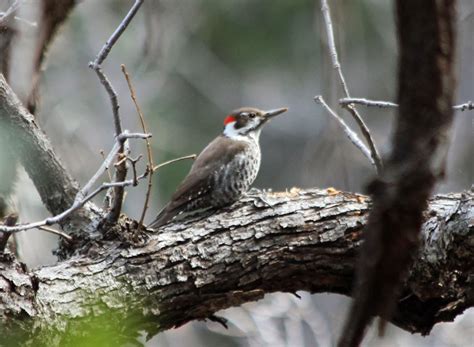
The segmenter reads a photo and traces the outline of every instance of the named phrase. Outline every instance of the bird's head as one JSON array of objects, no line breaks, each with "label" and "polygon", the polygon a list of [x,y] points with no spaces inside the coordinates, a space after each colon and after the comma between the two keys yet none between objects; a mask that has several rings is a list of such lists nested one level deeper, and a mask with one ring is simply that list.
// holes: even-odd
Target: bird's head
[{"label": "bird's head", "polygon": [[255,108],[246,107],[235,110],[225,118],[223,135],[232,138],[236,138],[248,136],[251,137],[258,138],[263,125],[271,119],[276,116],[287,111],[289,108],[282,108],[265,111]]}]

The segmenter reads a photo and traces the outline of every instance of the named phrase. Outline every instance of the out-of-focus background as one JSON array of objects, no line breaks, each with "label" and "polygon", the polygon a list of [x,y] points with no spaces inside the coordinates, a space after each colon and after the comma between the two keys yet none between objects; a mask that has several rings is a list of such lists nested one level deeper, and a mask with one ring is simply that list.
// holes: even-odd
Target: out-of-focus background
[{"label": "out-of-focus background", "polygon": [[[184,155],[198,152],[221,131],[223,118],[233,109],[242,106],[269,108],[288,106],[290,110],[265,128],[261,138],[263,162],[255,187],[279,190],[294,187],[335,187],[342,190],[363,192],[365,183],[375,174],[371,165],[347,139],[337,125],[313,100],[313,95],[322,94],[333,106],[342,95],[330,63],[319,0],[148,0],[143,6],[104,64],[104,69],[118,92],[124,126],[133,131],[140,131],[138,119],[119,65],[126,65],[132,77],[140,104],[153,135],[154,161],[160,162]],[[52,46],[40,88],[41,100],[38,115],[39,122],[73,176],[82,184],[92,175],[102,160],[100,150],[108,151],[113,143],[113,126],[110,102],[95,74],[88,66],[134,1],[114,0],[80,1]],[[196,322],[162,334],[146,343],[150,346],[333,346],[337,340],[349,299],[338,295],[301,293],[301,300],[289,294],[268,295],[264,300],[218,313],[231,321],[228,331],[215,323]],[[344,73],[353,96],[392,101],[396,98],[397,53],[393,10],[391,2],[372,0],[330,1],[338,50]],[[470,309],[451,323],[438,324],[428,337],[414,336],[391,325],[384,339],[379,339],[375,331],[370,331],[364,342],[364,346],[472,346],[474,333],[474,310]],[[453,129],[446,180],[436,188],[439,193],[470,189],[473,179],[473,113],[458,112]],[[29,22],[37,22],[39,1],[25,0],[20,8],[11,82],[16,93],[25,98],[31,84],[31,63],[37,28]],[[470,0],[460,0],[458,11],[458,81],[457,104],[474,98],[474,3]],[[39,231],[28,231],[17,235],[20,254],[30,267],[53,263],[57,260],[51,253],[57,242],[55,237]],[[184,161],[165,168],[156,175],[148,221],[167,200],[192,163]],[[359,107],[381,151],[388,152],[395,111]],[[33,221],[48,216],[27,175],[21,171],[16,200],[23,221]],[[142,209],[146,184],[128,190],[124,212],[138,219]],[[144,143],[132,142],[134,156],[145,151]],[[8,8],[8,1],[0,0],[0,12]],[[349,124],[354,124],[345,112],[339,111]]]}]

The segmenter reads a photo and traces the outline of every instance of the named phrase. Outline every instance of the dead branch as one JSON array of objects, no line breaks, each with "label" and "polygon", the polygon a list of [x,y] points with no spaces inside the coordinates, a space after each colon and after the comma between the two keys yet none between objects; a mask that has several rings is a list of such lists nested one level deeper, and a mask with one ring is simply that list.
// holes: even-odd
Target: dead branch
[{"label": "dead branch", "polygon": [[[119,110],[119,106],[117,94],[111,83],[103,71],[101,65],[105,60],[114,45],[128,26],[138,11],[144,0],[136,0],[134,4],[120,24],[102,48],[94,61],[89,63],[89,67],[95,71],[101,83],[104,87],[109,96],[111,103],[115,129],[115,135],[118,136],[122,133],[122,128]],[[107,215],[108,222],[113,223],[118,220],[122,207],[124,192],[123,186],[117,185],[113,190],[110,209],[109,213]],[[116,168],[114,180],[118,182],[124,181],[126,179],[127,171],[126,163],[124,162]],[[120,153],[125,154],[123,146],[121,146]]]},{"label": "dead branch", "polygon": [[[127,181],[104,183],[91,193],[89,193],[96,182],[106,170],[106,169],[114,159],[119,149],[128,138],[148,139],[152,134],[130,133],[126,131],[117,137],[117,141],[109,154],[96,172],[83,188],[78,191],[75,197],[72,205],[60,213],[52,217],[48,217],[41,221],[17,225],[17,226],[0,226],[0,232],[7,233],[14,233],[55,224],[61,224],[75,212],[81,208],[101,192],[106,189],[119,186],[123,188],[130,185],[134,186],[138,184],[138,180],[145,178],[147,173],[139,177],[136,177],[136,172],[134,168],[134,178],[131,182]],[[94,208],[98,213],[98,210],[95,206]]]},{"label": "dead branch", "polygon": [[[146,143],[149,175],[148,176],[148,183],[146,192],[145,197],[144,204],[141,215],[139,221],[139,226],[143,226],[143,222],[145,218],[149,203],[152,187],[152,182],[154,171],[154,164],[151,145],[150,141],[147,138]],[[147,133],[148,131],[144,116],[138,103],[135,91],[129,75],[127,71],[126,66],[122,64],[121,67],[123,73],[126,79],[130,92],[131,97],[136,108],[137,114],[138,114],[143,133]]]},{"label": "dead branch", "polygon": [[371,163],[375,165],[373,161],[373,157],[370,150],[367,147],[361,140],[357,134],[349,127],[343,119],[328,106],[323,97],[319,95],[320,96],[315,96],[314,100],[318,104],[322,105],[323,107],[337,122],[351,142],[358,148]]},{"label": "dead branch", "polygon": [[[357,104],[362,105],[367,107],[390,108],[397,108],[399,105],[395,103],[387,101],[370,100],[365,98],[343,98],[339,100],[340,105]],[[471,101],[466,101],[468,102],[457,105],[454,105],[453,108],[455,110],[462,111],[460,112],[474,110],[474,103]]]},{"label": "dead branch", "polygon": [[[350,96],[349,89],[344,77],[338,56],[335,44],[333,29],[329,6],[326,0],[321,0],[321,12],[322,12],[327,34],[328,43],[328,47],[333,67],[337,72],[345,97],[349,98]],[[370,149],[371,159],[371,163],[375,166],[376,170],[379,175],[382,173],[383,163],[369,129],[361,116],[357,110],[353,105],[345,105],[344,107],[352,116],[358,125]]]}]

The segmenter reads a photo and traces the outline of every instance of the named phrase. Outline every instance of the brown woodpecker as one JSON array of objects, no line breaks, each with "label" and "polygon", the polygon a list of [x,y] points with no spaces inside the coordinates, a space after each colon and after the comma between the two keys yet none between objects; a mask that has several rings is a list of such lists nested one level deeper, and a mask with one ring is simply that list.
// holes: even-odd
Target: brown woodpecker
[{"label": "brown woodpecker", "polygon": [[261,156],[259,137],[263,125],[275,116],[287,111],[287,107],[268,111],[264,111],[254,108],[246,107],[235,110],[225,118],[223,133],[213,140],[199,155],[194,162],[189,173],[179,186],[169,202],[148,227],[152,229],[157,228],[165,224],[178,214],[208,208],[217,208],[231,204],[239,199],[249,188],[254,181],[259,171]]}]

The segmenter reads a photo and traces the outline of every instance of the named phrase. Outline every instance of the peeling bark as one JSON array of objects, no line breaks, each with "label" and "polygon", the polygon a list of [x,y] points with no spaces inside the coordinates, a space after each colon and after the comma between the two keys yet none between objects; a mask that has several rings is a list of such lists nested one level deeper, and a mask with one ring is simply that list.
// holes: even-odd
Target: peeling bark
[{"label": "peeling bark", "polygon": [[[138,331],[146,331],[149,336],[196,319],[205,319],[219,310],[260,299],[267,293],[304,290],[312,293],[329,292],[350,295],[353,278],[356,252],[361,242],[361,231],[366,224],[370,203],[368,197],[349,193],[313,189],[305,191],[294,189],[287,193],[255,194],[216,214],[199,215],[169,225],[157,234],[147,234],[147,240],[133,243],[116,240],[98,240],[89,243],[76,255],[65,261],[29,272],[17,261],[6,255],[0,260],[0,306],[1,336],[10,337],[17,331],[25,332],[22,342],[31,341],[34,335],[49,345],[63,345],[89,333],[87,329],[97,329],[96,319],[101,318],[100,331],[115,331],[114,336],[117,340],[137,337]],[[425,216],[423,231],[424,246],[407,282],[393,322],[405,330],[427,334],[436,322],[452,319],[474,303],[473,285],[474,228],[473,193],[462,193],[433,197]],[[123,234],[135,223],[121,220]]]}]

